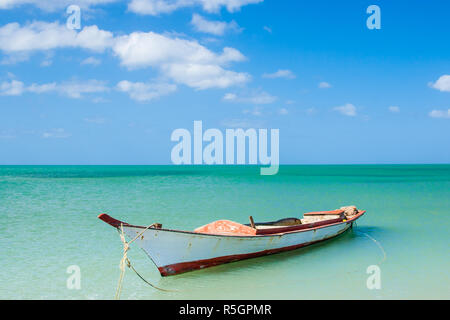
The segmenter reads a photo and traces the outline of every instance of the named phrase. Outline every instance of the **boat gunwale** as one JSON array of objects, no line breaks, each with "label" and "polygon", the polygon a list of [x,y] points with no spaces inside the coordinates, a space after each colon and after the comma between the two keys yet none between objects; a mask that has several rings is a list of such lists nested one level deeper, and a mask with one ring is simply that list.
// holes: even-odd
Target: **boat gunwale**
[{"label": "boat gunwale", "polygon": [[288,234],[304,232],[311,231],[332,226],[343,224],[349,224],[353,222],[362,216],[367,210],[362,210],[355,215],[348,219],[344,221],[321,225],[309,228],[287,231],[283,232],[266,234],[246,235],[238,235],[220,234],[202,233],[190,231],[170,229],[158,228],[158,229],[150,227],[134,225],[131,225],[125,222],[123,222],[112,217],[105,213],[101,213],[98,218],[114,227],[118,229],[120,224],[124,227],[133,228],[145,229],[157,231],[180,233],[194,235],[199,235],[217,237],[247,238],[256,238],[267,237],[282,236]]}]

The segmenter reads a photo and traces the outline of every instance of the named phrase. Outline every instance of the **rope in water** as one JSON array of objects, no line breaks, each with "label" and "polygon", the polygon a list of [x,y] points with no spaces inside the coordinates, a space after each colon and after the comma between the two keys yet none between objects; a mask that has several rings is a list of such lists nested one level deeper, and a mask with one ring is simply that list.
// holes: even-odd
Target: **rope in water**
[{"label": "rope in water", "polygon": [[135,270],[127,256],[127,253],[129,249],[130,244],[136,240],[146,231],[152,227],[156,224],[152,224],[147,227],[134,238],[128,242],[126,241],[123,229],[123,224],[121,224],[120,231],[121,231],[119,235],[124,246],[123,251],[123,256],[119,264],[121,271],[115,296],[115,300],[119,300],[122,289],[123,282],[125,271],[125,266],[133,270],[138,276],[140,278],[146,283],[152,287],[158,290],[166,292],[174,292],[173,290],[169,290],[157,287],[148,281]]},{"label": "rope in water", "polygon": [[359,231],[356,232],[362,234],[363,234],[371,240],[379,247],[383,254],[383,259],[378,263],[380,264],[384,262],[387,258],[387,255],[384,249],[378,241],[366,233]]}]

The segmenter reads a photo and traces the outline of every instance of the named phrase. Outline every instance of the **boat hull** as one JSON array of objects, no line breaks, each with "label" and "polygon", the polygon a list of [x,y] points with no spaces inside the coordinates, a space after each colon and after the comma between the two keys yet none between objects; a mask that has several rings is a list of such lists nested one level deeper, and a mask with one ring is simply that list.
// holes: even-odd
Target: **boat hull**
[{"label": "boat hull", "polygon": [[[150,258],[154,262],[162,276],[168,276],[205,268],[235,261],[277,253],[296,249],[335,237],[350,228],[353,222],[363,214],[362,213],[349,220],[313,228],[268,235],[244,236],[204,234],[192,232],[150,228],[144,231],[140,237],[135,241]],[[143,227],[123,224],[123,229],[128,238],[134,238],[143,231]]]}]

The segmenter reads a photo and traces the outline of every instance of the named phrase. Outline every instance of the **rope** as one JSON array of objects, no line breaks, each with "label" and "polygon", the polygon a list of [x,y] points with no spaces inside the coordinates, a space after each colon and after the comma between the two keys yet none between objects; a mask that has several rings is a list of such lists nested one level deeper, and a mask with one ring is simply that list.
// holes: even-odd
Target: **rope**
[{"label": "rope", "polygon": [[128,242],[126,241],[123,229],[123,225],[122,223],[120,229],[121,231],[119,235],[124,246],[123,249],[123,256],[119,264],[121,271],[115,296],[115,300],[119,300],[122,289],[123,281],[125,273],[125,266],[133,270],[138,276],[140,278],[146,283],[152,287],[158,290],[166,292],[174,292],[174,291],[161,288],[154,285],[142,277],[135,269],[131,264],[131,262],[127,256],[127,253],[129,249],[130,244],[134,242],[137,239],[146,231],[152,227],[156,224],[152,224],[147,227],[134,238]]},{"label": "rope", "polygon": [[[372,241],[379,247],[383,254],[383,259],[377,264],[379,265],[384,262],[387,258],[387,255],[384,249],[378,241],[366,233],[359,231],[355,230],[352,228],[353,230],[351,231],[360,234],[361,234],[367,237]],[[360,269],[356,269],[352,270],[346,271],[342,274],[345,274],[347,277],[349,274],[353,274],[356,272],[360,272]],[[335,277],[335,275],[328,275],[330,276],[324,276],[318,277],[315,279],[327,279]],[[356,222],[353,222],[354,225],[357,226]]]},{"label": "rope", "polygon": [[364,235],[374,242],[378,247],[379,247],[383,254],[383,259],[378,263],[380,264],[384,262],[387,258],[387,255],[384,249],[378,241],[366,233],[360,231],[356,231],[356,232]]}]

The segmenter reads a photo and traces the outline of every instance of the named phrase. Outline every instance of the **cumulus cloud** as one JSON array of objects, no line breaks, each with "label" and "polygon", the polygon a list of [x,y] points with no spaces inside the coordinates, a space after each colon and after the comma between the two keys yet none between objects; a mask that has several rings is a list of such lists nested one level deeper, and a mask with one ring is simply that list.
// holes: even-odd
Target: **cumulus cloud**
[{"label": "cumulus cloud", "polygon": [[234,20],[230,22],[214,21],[208,20],[198,14],[193,14],[191,22],[195,29],[200,32],[212,34],[218,36],[224,35],[228,31],[233,31],[238,32],[241,30],[238,25]]},{"label": "cumulus cloud", "polygon": [[42,84],[36,84],[34,83],[28,87],[27,88],[26,90],[30,92],[38,94],[45,93],[53,91],[56,91],[57,87],[56,81],[52,83]]},{"label": "cumulus cloud", "polygon": [[225,88],[234,85],[242,84],[250,80],[250,76],[246,73],[232,71],[224,69],[224,66],[232,62],[238,62],[246,59],[237,49],[227,47],[219,54],[213,52],[201,45],[196,41],[170,37],[152,32],[145,33],[141,32],[134,32],[118,38],[113,48],[114,53],[120,58],[121,64],[131,69],[143,67],[153,67],[159,69],[162,74],[176,82],[198,89],[219,88]]},{"label": "cumulus cloud", "polygon": [[0,84],[0,95],[10,96],[14,96],[21,95],[24,91],[25,90],[24,83],[20,81],[16,80],[13,80],[9,81],[5,81]]},{"label": "cumulus cloud", "polygon": [[109,87],[106,86],[105,82],[93,79],[93,80],[84,81],[80,82],[79,81],[75,81],[59,84],[56,86],[56,90],[61,93],[66,95],[71,98],[81,98],[83,94],[90,93],[100,93],[109,91]]},{"label": "cumulus cloud", "polygon": [[292,71],[290,70],[281,70],[281,69],[273,73],[264,73],[262,77],[271,79],[278,78],[293,79],[296,77]]},{"label": "cumulus cloud", "polygon": [[0,139],[4,139],[7,140],[16,138],[16,134],[15,133],[10,131],[7,131],[3,130],[5,131],[0,131]]},{"label": "cumulus cloud", "polygon": [[333,87],[330,85],[332,84],[330,84],[327,82],[320,82],[318,86],[319,88],[324,89]]},{"label": "cumulus cloud", "polygon": [[95,80],[79,81],[75,81],[60,83],[53,82],[53,83],[38,84],[34,83],[26,87],[23,82],[16,80],[12,80],[9,82],[4,82],[0,84],[0,95],[20,95],[27,92],[38,94],[53,92],[57,92],[72,98],[81,98],[84,93],[94,93],[105,92],[109,90],[103,81]]},{"label": "cumulus cloud", "polygon": [[250,128],[262,128],[266,125],[264,125],[264,121],[260,120],[237,119],[226,119],[221,122],[222,126],[226,127],[227,128],[241,128],[245,129]]},{"label": "cumulus cloud", "polygon": [[224,95],[223,100],[228,102],[247,103],[258,105],[265,104],[269,104],[275,102],[277,99],[277,97],[273,96],[268,93],[264,91],[256,91],[248,95],[238,96],[237,94],[233,93],[228,93]]},{"label": "cumulus cloud", "polygon": [[100,125],[105,123],[107,119],[99,117],[95,117],[93,118],[87,118],[83,119],[85,122],[94,124],[98,124]]},{"label": "cumulus cloud", "polygon": [[225,88],[236,85],[242,84],[250,80],[250,76],[246,73],[242,73],[226,70],[217,65],[185,64],[171,64],[163,67],[164,73],[178,83],[181,83],[196,89],[201,90],[212,88]]},{"label": "cumulus cloud", "polygon": [[252,109],[245,109],[243,110],[243,114],[250,114],[256,116],[260,116],[262,115],[262,111],[260,107],[255,107]]},{"label": "cumulus cloud", "polygon": [[81,62],[81,65],[93,65],[95,66],[100,64],[101,62],[101,60],[93,57],[89,57],[85,59]]},{"label": "cumulus cloud", "polygon": [[347,104],[333,108],[333,110],[334,110],[346,116],[356,116],[356,107],[352,104],[347,103]]},{"label": "cumulus cloud", "polygon": [[17,53],[7,55],[6,54],[0,62],[1,65],[11,65],[23,62],[28,60],[29,59],[29,55],[28,52],[15,52]]},{"label": "cumulus cloud", "polygon": [[433,83],[434,82],[429,83],[429,86],[440,91],[445,92],[450,92],[450,75],[442,75],[437,81]]},{"label": "cumulus cloud", "polygon": [[123,92],[128,93],[131,99],[141,102],[146,102],[157,98],[161,96],[170,94],[176,90],[176,85],[172,84],[162,83],[154,83],[132,82],[124,80],[117,83],[117,90]]},{"label": "cumulus cloud", "polygon": [[391,106],[388,108],[390,112],[394,113],[398,113],[400,112],[400,108],[397,106]]},{"label": "cumulus cloud", "polygon": [[430,117],[435,118],[445,118],[450,119],[450,109],[446,109],[448,110],[432,110],[429,114]]},{"label": "cumulus cloud", "polygon": [[[194,40],[188,40],[172,35],[149,32],[134,32],[130,34],[116,37],[109,31],[100,30],[97,26],[86,26],[79,32],[67,28],[59,23],[35,22],[21,26],[17,23],[10,23],[0,28],[0,50],[12,57],[39,50],[44,51],[60,48],[82,48],[99,52],[109,48],[115,56],[119,58],[121,64],[129,69],[152,67],[156,69],[165,77],[177,83],[186,85],[199,90],[211,88],[224,88],[249,82],[251,78],[248,73],[228,70],[228,66],[233,62],[240,62],[246,59],[244,55],[236,49],[229,47],[223,48],[222,52],[215,53]],[[93,58],[87,58],[83,63],[96,64],[97,60]]]},{"label": "cumulus cloud", "polygon": [[278,113],[281,115],[287,115],[289,113],[287,109],[286,108],[282,108],[278,110]]},{"label": "cumulus cloud", "polygon": [[316,108],[312,107],[305,110],[305,112],[309,115],[315,114],[317,112]]},{"label": "cumulus cloud", "polygon": [[235,61],[243,61],[245,58],[238,50],[226,47],[221,54],[217,54],[209,50],[195,41],[178,38],[173,38],[152,32],[133,32],[131,34],[119,37],[114,45],[113,49],[116,54],[120,58],[123,65],[130,68],[156,66],[163,64],[175,64],[179,63],[192,64],[223,64]]},{"label": "cumulus cloud", "polygon": [[112,45],[113,38],[113,34],[107,31],[101,30],[96,26],[86,26],[79,32],[69,29],[64,25],[59,24],[59,22],[50,23],[46,22],[37,21],[23,26],[16,22],[7,24],[0,28],[0,50],[10,54],[14,54],[18,52],[23,52],[41,50],[48,50],[67,47],[77,47],[99,52],[101,52]]},{"label": "cumulus cloud", "polygon": [[71,134],[66,132],[65,129],[61,128],[57,128],[55,129],[49,130],[42,133],[42,137],[46,139],[51,138],[56,138],[58,139],[67,138],[71,136]]},{"label": "cumulus cloud", "polygon": [[45,67],[51,66],[53,62],[52,60],[48,59],[44,60],[43,60],[40,65],[40,66]]},{"label": "cumulus cloud", "polygon": [[188,7],[201,6],[204,11],[218,13],[223,6],[229,12],[239,11],[244,6],[251,4],[261,3],[264,0],[132,0],[128,5],[128,10],[135,13],[145,15],[156,15],[170,13],[179,9]]},{"label": "cumulus cloud", "polygon": [[[111,91],[104,81],[92,79],[84,81],[69,81],[58,83],[56,82],[40,84],[33,83],[27,87],[23,82],[16,80],[7,81],[0,83],[0,95],[18,96],[24,93],[44,94],[49,93],[57,93],[67,97],[76,99],[81,98],[87,94],[103,93]],[[146,102],[171,93],[177,90],[176,84],[152,82],[154,83],[133,82],[124,80],[118,83],[115,89],[121,92],[127,93],[131,99],[141,102]],[[97,97],[93,102],[103,102],[105,99]],[[99,123],[97,120],[85,119],[86,122],[94,122]]]},{"label": "cumulus cloud", "polygon": [[[2,0],[0,3],[0,9],[10,9],[18,7],[24,5],[33,5],[43,10],[48,11],[52,11],[64,9],[70,5],[74,4],[73,0]],[[106,4],[118,1],[120,0],[76,0],[75,4],[82,8],[87,8],[92,6]]]}]

